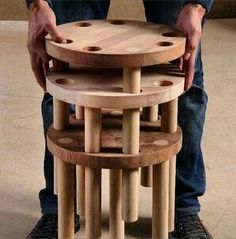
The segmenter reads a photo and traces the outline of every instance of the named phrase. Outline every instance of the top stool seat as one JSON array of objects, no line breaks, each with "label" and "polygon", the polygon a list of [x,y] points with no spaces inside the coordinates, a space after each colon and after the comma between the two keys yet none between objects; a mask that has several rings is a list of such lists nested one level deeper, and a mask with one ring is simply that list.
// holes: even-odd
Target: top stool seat
[{"label": "top stool seat", "polygon": [[173,60],[183,55],[185,48],[185,38],[183,34],[173,28],[163,25],[137,21],[119,20],[91,20],[87,21],[83,21],[66,24],[59,26],[60,30],[65,36],[67,39],[67,43],[62,44],[53,42],[48,35],[46,39],[46,45],[47,53],[55,58],[66,62],[85,65],[117,68],[126,67],[139,67],[159,64]]}]

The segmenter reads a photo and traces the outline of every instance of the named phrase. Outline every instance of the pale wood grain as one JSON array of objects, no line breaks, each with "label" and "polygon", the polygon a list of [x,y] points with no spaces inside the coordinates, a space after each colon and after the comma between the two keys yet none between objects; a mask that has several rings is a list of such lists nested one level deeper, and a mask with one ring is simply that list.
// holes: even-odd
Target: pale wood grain
[{"label": "pale wood grain", "polygon": [[[143,110],[142,115],[142,119],[145,120],[149,121],[154,122],[158,120],[158,105],[154,105],[149,107],[144,107]],[[152,175],[153,171],[152,166],[147,166],[149,167],[145,167],[141,168],[141,185],[145,187],[151,187],[152,185]]]},{"label": "pale wood grain", "polygon": [[[57,185],[58,191],[58,238],[61,239],[67,238],[72,239],[74,238],[74,165],[62,160],[64,159],[59,157],[56,159],[57,163],[57,171],[58,187]],[[66,130],[69,125],[69,105],[55,98],[53,99],[54,115],[54,120],[53,124],[54,130],[58,131]]]},{"label": "pale wood grain", "polygon": [[[162,130],[165,132],[171,133],[175,133],[177,130],[177,124],[178,104],[178,99],[173,100],[162,105],[162,120],[161,125],[162,123]],[[174,226],[175,206],[175,190],[176,170],[176,156],[175,156],[170,160],[169,167],[169,230],[170,232],[174,230]]]},{"label": "pale wood grain", "polygon": [[134,94],[122,92],[123,82],[121,70],[90,69],[81,69],[77,66],[72,67],[68,73],[59,73],[49,72],[47,78],[47,89],[50,94],[66,102],[83,106],[90,107],[121,109],[124,108],[136,108],[154,105],[173,100],[183,93],[184,83],[184,76],[183,72],[173,65],[169,64],[166,64],[153,67],[149,67],[142,69],[142,77],[141,86],[142,92],[132,93]]},{"label": "pale wood grain", "polygon": [[[96,239],[101,237],[101,168],[92,168],[88,165],[85,169],[85,229],[85,233],[86,239],[90,239],[92,238]],[[85,116],[84,123],[85,121],[85,136],[84,138],[85,152],[92,153],[99,153],[101,146],[101,125],[102,121],[101,114],[101,109],[89,108],[86,107],[84,112]]]},{"label": "pale wood grain", "polygon": [[[133,169],[124,169],[122,175],[122,219],[126,222],[133,222],[138,220],[138,213],[139,191],[139,168]],[[139,154],[139,139],[140,117],[140,108],[134,108],[132,109],[123,109],[123,142],[122,149],[123,153],[128,154]],[[141,68],[123,68],[123,91],[126,93],[140,93],[141,77]]]},{"label": "pale wood grain", "polygon": [[122,209],[122,170],[118,169],[110,169],[110,183],[109,187],[110,193],[110,205],[109,226],[109,232],[110,238],[117,239],[124,238],[124,222],[121,215]]},{"label": "pale wood grain", "polygon": [[[122,153],[122,119],[118,120],[113,118],[115,116],[104,116],[103,123],[102,144],[103,146],[101,152],[97,153],[88,153],[84,152],[84,123],[85,122],[71,119],[71,127],[65,131],[57,131],[50,127],[48,133],[48,146],[51,152],[55,155],[70,163],[85,166],[116,169],[127,168],[133,168],[144,167],[165,161],[177,154],[181,146],[182,139],[179,127],[177,132],[173,134],[160,132],[159,122],[151,122],[141,121],[140,136],[140,153],[135,155],[127,154]],[[59,139],[71,138],[71,142],[62,144]]]},{"label": "pale wood grain", "polygon": [[[68,44],[61,44],[53,42],[48,35],[46,39],[46,45],[47,53],[57,59],[72,63],[94,66],[115,67],[137,67],[157,64],[173,60],[183,55],[185,48],[185,38],[183,34],[170,27],[162,25],[138,21],[118,20],[91,20],[87,21],[70,23],[59,26],[60,31],[65,35],[68,40]],[[169,36],[165,36],[165,33],[173,33]],[[81,27],[80,25],[87,25]]]}]

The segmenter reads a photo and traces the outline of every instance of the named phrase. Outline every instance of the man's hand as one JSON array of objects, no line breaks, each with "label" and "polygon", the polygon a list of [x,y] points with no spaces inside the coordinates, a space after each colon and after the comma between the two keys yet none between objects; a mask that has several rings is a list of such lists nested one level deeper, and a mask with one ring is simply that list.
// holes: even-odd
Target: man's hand
[{"label": "man's hand", "polygon": [[34,73],[36,79],[38,83],[45,92],[46,90],[45,72],[48,68],[48,63],[50,59],[46,52],[45,45],[45,37],[48,33],[51,36],[52,40],[56,42],[61,43],[65,41],[65,39],[58,29],[56,25],[56,20],[55,15],[52,10],[49,6],[48,3],[42,0],[36,0],[30,4],[29,9],[29,13],[28,36],[28,40],[27,45],[30,56],[31,62],[31,66]]},{"label": "man's hand", "polygon": [[185,82],[185,90],[187,90],[191,87],[193,80],[195,69],[195,64],[196,56],[201,37],[202,31],[202,20],[206,12],[206,11],[201,5],[195,4],[188,4],[181,11],[177,20],[176,28],[185,33],[187,37],[186,47],[184,55],[180,60],[180,65],[178,66],[184,70],[186,75]]}]

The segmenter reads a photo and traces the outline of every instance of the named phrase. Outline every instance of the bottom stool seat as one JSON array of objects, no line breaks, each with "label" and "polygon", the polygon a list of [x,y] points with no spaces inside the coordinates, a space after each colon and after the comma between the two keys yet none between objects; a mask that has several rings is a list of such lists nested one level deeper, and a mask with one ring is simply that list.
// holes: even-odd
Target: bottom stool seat
[{"label": "bottom stool seat", "polygon": [[70,163],[93,168],[122,169],[144,167],[163,162],[172,158],[179,152],[182,142],[182,133],[180,127],[176,132],[171,134],[169,133],[160,132],[160,125],[159,121],[155,122],[140,121],[140,150],[139,154],[133,155],[122,153],[122,118],[116,118],[118,117],[107,114],[103,116],[101,151],[100,153],[84,153],[84,124],[83,120],[76,120],[74,114],[70,120],[70,125],[68,129],[60,131],[53,128],[52,124],[48,131],[48,146],[50,151],[57,157],[65,161]]}]

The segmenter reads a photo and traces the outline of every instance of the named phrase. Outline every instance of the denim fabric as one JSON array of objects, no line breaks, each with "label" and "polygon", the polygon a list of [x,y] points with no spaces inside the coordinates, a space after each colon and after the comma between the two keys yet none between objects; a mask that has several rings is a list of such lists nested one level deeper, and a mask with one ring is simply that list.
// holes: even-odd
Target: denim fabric
[{"label": "denim fabric", "polygon": [[[207,103],[208,98],[204,90],[203,74],[203,70],[201,58],[201,46],[199,46],[195,68],[195,73],[192,87],[183,95],[179,98],[178,119],[178,123],[183,132],[183,146],[180,152],[177,156],[176,179],[176,213],[183,215],[198,213],[200,210],[200,205],[198,197],[203,195],[205,191],[205,185],[206,187],[204,165],[201,148],[201,141]],[[174,27],[179,13],[181,10],[183,3],[180,1],[144,0],[145,10],[147,21],[169,25]]]},{"label": "denim fabric", "polygon": [[[200,212],[200,205],[198,199],[205,191],[205,175],[203,159],[201,149],[201,141],[207,101],[207,97],[203,87],[203,74],[201,56],[201,51],[199,47],[196,63],[194,79],[192,87],[183,95],[179,99],[179,103],[178,122],[183,132],[183,147],[177,157],[176,186],[176,213],[184,215]],[[107,13],[109,6],[109,1],[91,1],[85,0],[83,1],[69,1],[65,2],[57,1],[52,1],[54,10],[57,16],[57,22],[61,23],[79,20],[92,19],[102,19],[106,18]],[[175,26],[176,20],[183,5],[181,0],[172,1],[156,0],[144,0],[146,16],[148,21]],[[40,191],[40,200],[43,213],[57,213],[57,199],[53,192],[53,158],[47,148],[45,149],[44,170],[46,184],[46,188]],[[44,131],[46,135],[47,129],[52,122],[52,98],[47,92],[42,102],[42,112],[44,124]]]}]

